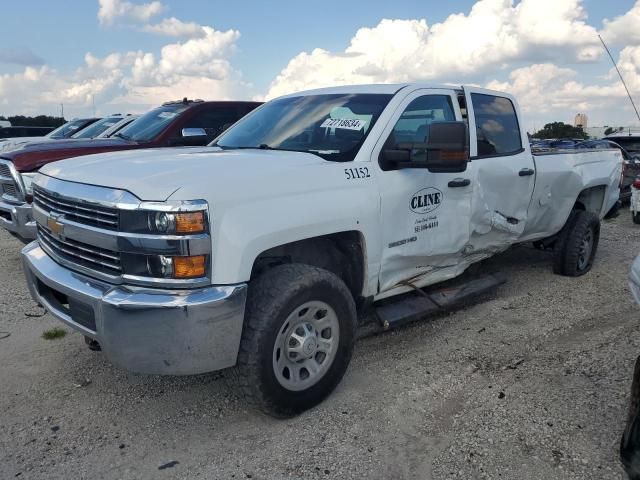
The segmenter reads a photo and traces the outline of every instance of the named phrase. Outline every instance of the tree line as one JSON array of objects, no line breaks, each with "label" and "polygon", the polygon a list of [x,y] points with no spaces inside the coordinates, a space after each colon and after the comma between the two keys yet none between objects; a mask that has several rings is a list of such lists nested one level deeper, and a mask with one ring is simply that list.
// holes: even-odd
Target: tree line
[{"label": "tree line", "polygon": [[563,139],[567,138],[572,139],[578,138],[583,139],[589,138],[588,137],[581,127],[577,127],[563,122],[554,122],[545,124],[544,128],[532,134],[531,137],[539,139]]},{"label": "tree line", "polygon": [[65,123],[67,121],[62,117],[57,117],[45,115],[40,115],[33,117],[19,115],[6,117],[4,116],[0,116],[0,120],[7,120],[14,126],[29,126],[52,127],[57,127]]}]

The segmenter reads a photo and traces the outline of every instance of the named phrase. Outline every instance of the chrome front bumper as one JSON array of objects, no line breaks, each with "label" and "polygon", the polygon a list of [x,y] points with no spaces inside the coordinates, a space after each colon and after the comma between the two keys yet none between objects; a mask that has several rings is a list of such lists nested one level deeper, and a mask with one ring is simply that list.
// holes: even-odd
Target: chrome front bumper
[{"label": "chrome front bumper", "polygon": [[85,335],[98,341],[107,357],[115,364],[128,370],[144,373],[177,375],[202,373],[222,369],[235,365],[242,331],[247,285],[215,286],[190,290],[176,291],[114,285],[80,274],[61,266],[49,257],[35,241],[22,249],[23,263],[29,289],[35,301],[64,323]]},{"label": "chrome front bumper", "polygon": [[18,205],[11,204],[0,200],[0,225],[10,232],[24,241],[30,241],[36,239],[36,224],[32,215],[32,208],[31,204],[25,203]]}]

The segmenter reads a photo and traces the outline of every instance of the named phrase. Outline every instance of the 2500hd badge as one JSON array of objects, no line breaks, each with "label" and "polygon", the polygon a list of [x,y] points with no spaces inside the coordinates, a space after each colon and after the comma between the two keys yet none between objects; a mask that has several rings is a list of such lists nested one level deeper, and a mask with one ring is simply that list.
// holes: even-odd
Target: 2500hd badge
[{"label": "2500hd badge", "polygon": [[410,210],[417,214],[425,214],[436,210],[441,204],[443,195],[440,190],[432,187],[428,187],[417,192],[412,197],[410,203]]}]

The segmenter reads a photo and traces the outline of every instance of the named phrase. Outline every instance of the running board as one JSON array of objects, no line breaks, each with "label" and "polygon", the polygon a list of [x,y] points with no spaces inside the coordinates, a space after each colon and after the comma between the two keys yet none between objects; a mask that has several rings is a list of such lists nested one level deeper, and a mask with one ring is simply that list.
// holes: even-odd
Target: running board
[{"label": "running board", "polygon": [[424,318],[434,314],[450,311],[463,306],[475,298],[490,292],[506,282],[506,276],[500,272],[481,276],[465,282],[446,286],[436,287],[425,290],[416,288],[414,293],[404,295],[399,300],[386,303],[374,307],[374,318],[359,329],[358,338],[382,331],[389,330]]}]

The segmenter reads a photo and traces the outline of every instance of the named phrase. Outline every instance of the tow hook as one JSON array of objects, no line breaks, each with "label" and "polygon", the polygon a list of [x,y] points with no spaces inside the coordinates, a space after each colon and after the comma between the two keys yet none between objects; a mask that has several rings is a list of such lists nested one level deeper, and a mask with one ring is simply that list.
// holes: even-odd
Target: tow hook
[{"label": "tow hook", "polygon": [[87,336],[84,337],[85,342],[88,346],[89,349],[93,351],[101,351],[101,347],[98,341],[91,338]]}]

